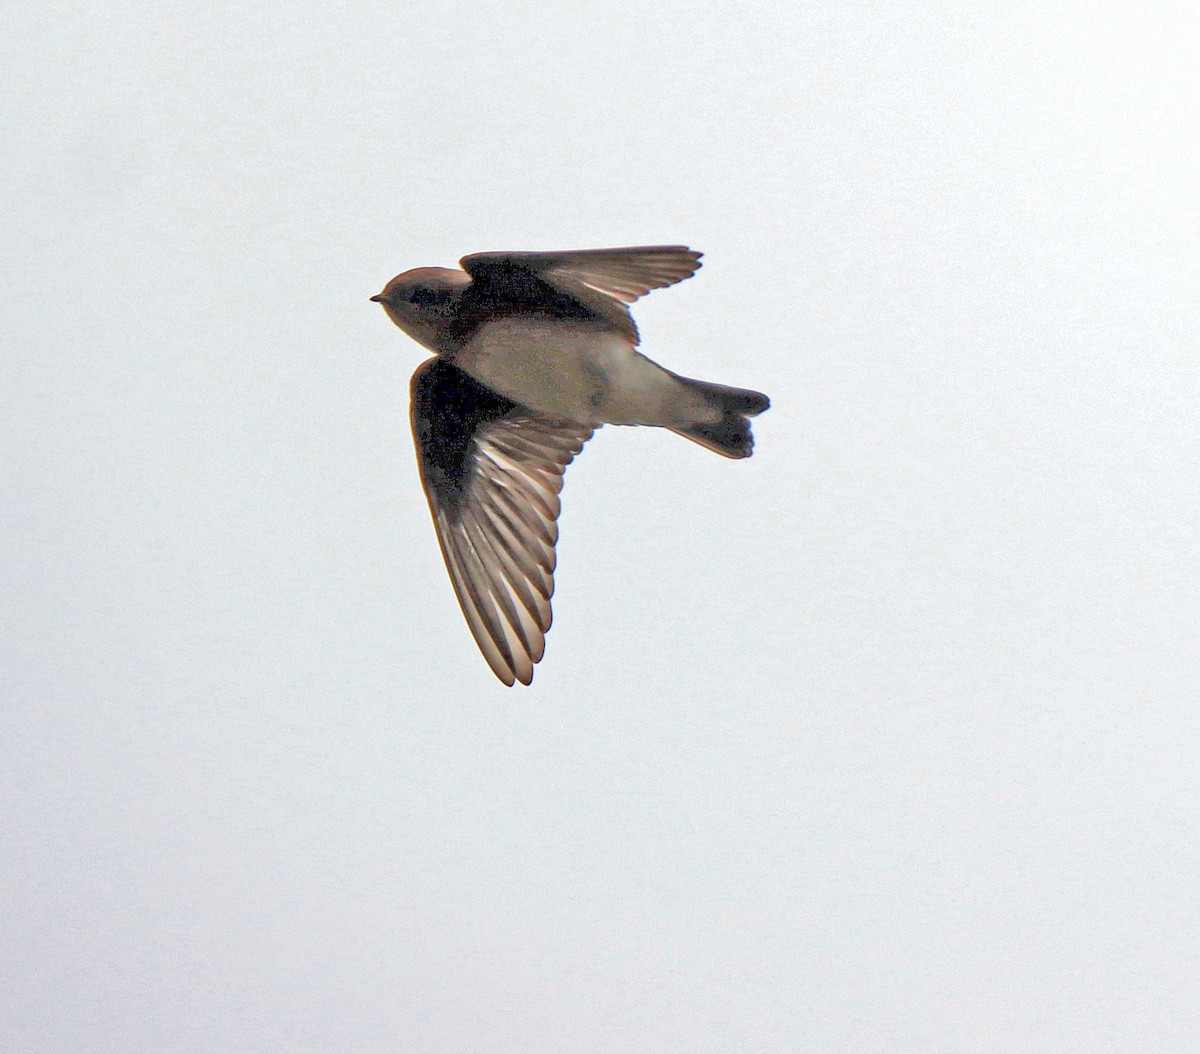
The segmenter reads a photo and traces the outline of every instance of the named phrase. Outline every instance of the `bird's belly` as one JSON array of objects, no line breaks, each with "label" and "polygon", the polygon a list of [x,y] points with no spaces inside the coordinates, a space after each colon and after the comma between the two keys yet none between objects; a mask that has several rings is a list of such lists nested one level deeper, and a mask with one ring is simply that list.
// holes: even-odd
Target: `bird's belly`
[{"label": "bird's belly", "polygon": [[453,358],[455,364],[500,393],[542,414],[590,424],[670,424],[679,421],[675,410],[683,389],[674,376],[634,350],[626,339],[602,325],[516,317],[485,324]]}]

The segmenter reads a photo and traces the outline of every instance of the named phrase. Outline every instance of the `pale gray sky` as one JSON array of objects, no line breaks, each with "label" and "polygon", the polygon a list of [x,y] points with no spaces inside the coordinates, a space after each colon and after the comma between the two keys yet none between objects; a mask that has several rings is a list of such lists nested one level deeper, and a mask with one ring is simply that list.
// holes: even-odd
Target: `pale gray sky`
[{"label": "pale gray sky", "polygon": [[[1200,19],[1187,3],[658,3],[647,9],[582,3],[198,5],[25,5],[0,44],[4,277],[0,371],[0,1049],[7,1052],[882,1052],[1194,1051],[1200,1047],[1199,559]],[[407,380],[423,355],[366,299],[397,271],[481,250],[586,247],[682,241],[707,253],[697,278],[638,303],[646,351],[678,372],[769,392],[754,459],[732,463],[659,430],[603,429],[566,476],[555,625],[532,689],[503,689],[478,654],[452,596],[418,482],[407,422]]]}]

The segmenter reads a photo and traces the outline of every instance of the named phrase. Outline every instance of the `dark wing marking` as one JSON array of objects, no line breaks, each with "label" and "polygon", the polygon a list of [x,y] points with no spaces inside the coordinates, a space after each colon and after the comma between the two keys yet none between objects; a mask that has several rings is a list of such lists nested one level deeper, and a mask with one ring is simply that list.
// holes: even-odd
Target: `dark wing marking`
[{"label": "dark wing marking", "polygon": [[531,682],[534,664],[541,660],[550,623],[560,493],[564,470],[593,432],[588,426],[542,418],[484,386],[450,363],[434,358],[420,366],[412,379],[412,422],[422,480],[428,498],[443,556],[461,607],[476,642],[497,677],[507,685]]},{"label": "dark wing marking", "polygon": [[551,283],[545,276],[522,266],[499,258],[474,270],[471,281],[458,297],[450,332],[453,347],[466,345],[480,325],[514,315],[537,314],[564,320],[595,320],[611,317],[613,308],[617,310],[616,324],[621,325],[621,317],[629,318],[623,307],[607,297],[590,297],[602,303],[593,305],[576,295]]},{"label": "dark wing marking", "polygon": [[472,254],[460,259],[460,265],[472,278],[479,295],[493,291],[495,300],[510,303],[555,305],[548,313],[565,315],[559,297],[585,309],[583,316],[598,316],[611,322],[636,344],[637,330],[626,306],[654,289],[666,287],[691,276],[698,269],[701,254],[682,246],[652,246],[593,250],[516,253],[493,252]]}]

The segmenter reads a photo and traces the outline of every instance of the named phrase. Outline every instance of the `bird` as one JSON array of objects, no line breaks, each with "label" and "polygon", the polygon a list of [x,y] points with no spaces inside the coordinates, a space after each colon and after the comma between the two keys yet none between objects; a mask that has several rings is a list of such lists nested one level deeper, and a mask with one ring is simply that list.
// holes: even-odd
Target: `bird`
[{"label": "bird", "polygon": [[418,267],[394,276],[371,301],[380,303],[393,323],[435,356],[420,363],[411,380],[411,422],[421,480],[453,589],[475,641],[492,671],[505,685],[530,684],[551,624],[560,496],[565,469],[602,424],[663,427],[728,458],[748,458],[754,446],[749,419],[769,408],[763,393],[682,377],[636,351],[641,338],[628,306],[646,294],[692,277],[703,255],[680,244],[567,251],[472,253],[460,259],[458,268]]}]

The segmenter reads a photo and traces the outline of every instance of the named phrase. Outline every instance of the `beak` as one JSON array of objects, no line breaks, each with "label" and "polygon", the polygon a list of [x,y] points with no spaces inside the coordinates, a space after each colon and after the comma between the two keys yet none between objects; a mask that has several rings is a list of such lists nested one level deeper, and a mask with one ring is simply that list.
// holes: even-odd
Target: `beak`
[{"label": "beak", "polygon": [[369,298],[371,302],[382,302],[386,299],[382,293],[373,296]]}]

